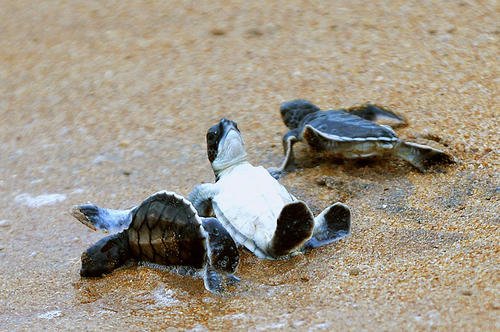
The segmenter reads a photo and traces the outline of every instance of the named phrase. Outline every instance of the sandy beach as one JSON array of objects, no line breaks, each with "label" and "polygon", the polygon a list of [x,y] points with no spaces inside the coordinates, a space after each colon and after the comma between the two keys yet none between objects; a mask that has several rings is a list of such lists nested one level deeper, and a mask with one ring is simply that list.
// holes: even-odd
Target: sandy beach
[{"label": "sandy beach", "polygon": [[[499,235],[499,56],[500,8],[497,1],[300,1],[249,3],[242,1],[189,2],[185,1],[5,1],[0,6],[0,330],[193,330],[397,331],[401,330],[492,331],[500,330]],[[344,241],[283,261],[261,260],[241,249],[240,283],[221,298],[206,292],[202,280],[142,267],[125,268],[99,279],[80,279],[80,254],[104,235],[86,228],[68,213],[73,205],[90,201],[109,208],[129,208],[158,190],[170,190],[186,196],[197,183],[215,181],[204,147],[206,130],[224,116],[236,121],[242,132],[252,164],[277,167],[283,158],[281,138],[287,130],[279,115],[280,102],[297,98],[307,98],[323,109],[347,107],[369,101],[387,106],[408,120],[409,126],[396,130],[401,138],[442,149],[456,157],[458,163],[423,174],[401,160],[340,161],[314,155],[305,144],[296,144],[297,170],[280,180],[296,196],[309,203],[314,213],[339,200],[352,208],[352,235]]]}]

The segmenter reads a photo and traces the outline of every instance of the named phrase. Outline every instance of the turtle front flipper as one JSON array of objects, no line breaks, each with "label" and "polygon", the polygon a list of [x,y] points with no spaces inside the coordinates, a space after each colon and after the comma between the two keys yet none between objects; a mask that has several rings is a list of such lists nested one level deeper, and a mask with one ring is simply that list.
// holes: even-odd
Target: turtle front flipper
[{"label": "turtle front flipper", "polygon": [[315,218],[315,225],[313,235],[309,241],[305,244],[304,249],[316,248],[322,246],[338,241],[350,234],[351,216],[349,207],[341,203],[336,203],[325,209],[320,215]]},{"label": "turtle front flipper", "polygon": [[300,140],[299,129],[293,129],[288,132],[284,135],[282,140],[285,157],[280,167],[278,168],[271,168],[267,171],[276,179],[279,179],[285,172],[293,169],[295,164],[294,160],[293,145]]},{"label": "turtle front flipper", "polygon": [[214,294],[219,295],[223,295],[225,291],[225,286],[232,286],[240,282],[240,278],[232,274],[226,274],[223,272],[218,271],[208,264],[205,268],[203,275],[204,285],[207,290]]},{"label": "turtle front flipper", "polygon": [[203,227],[207,234],[207,258],[204,277],[205,285],[206,289],[214,293],[221,293],[224,289],[223,284],[225,278],[225,283],[230,285],[239,281],[239,278],[234,275],[239,264],[239,254],[237,246],[230,234],[216,218],[201,218]]},{"label": "turtle front flipper", "polygon": [[405,160],[422,172],[426,171],[432,166],[436,164],[450,164],[455,162],[454,158],[450,155],[440,150],[431,147],[426,145],[422,145],[414,143],[399,141],[395,146],[393,151],[396,156],[401,158]]},{"label": "turtle front flipper", "polygon": [[386,108],[378,105],[369,103],[362,104],[364,105],[349,107],[346,111],[350,113],[358,116],[364,119],[375,122],[380,122],[396,127],[406,126],[407,124],[406,120],[401,116]]},{"label": "turtle front flipper", "polygon": [[204,281],[205,288],[211,292],[219,295],[223,293],[224,291],[224,282],[222,274],[214,269],[213,267],[207,264],[205,268],[203,279]]},{"label": "turtle front flipper", "polygon": [[301,247],[312,235],[314,226],[314,218],[312,213],[305,203],[301,201],[295,201],[284,206],[277,220],[277,226],[272,239],[267,250],[270,255],[274,257],[278,257],[287,255]]},{"label": "turtle front flipper", "polygon": [[112,233],[116,233],[128,228],[132,220],[132,210],[115,210],[103,208],[91,203],[74,206],[71,211],[71,214],[82,223],[93,230],[100,230]]}]

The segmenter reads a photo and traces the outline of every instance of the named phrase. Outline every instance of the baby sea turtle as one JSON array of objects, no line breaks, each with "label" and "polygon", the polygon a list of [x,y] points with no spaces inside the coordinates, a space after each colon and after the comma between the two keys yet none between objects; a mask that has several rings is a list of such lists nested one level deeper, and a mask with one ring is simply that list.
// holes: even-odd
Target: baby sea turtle
[{"label": "baby sea turtle", "polygon": [[397,125],[405,124],[404,119],[392,112],[374,104],[366,104],[348,109],[321,111],[317,106],[306,100],[298,99],[282,103],[280,109],[283,121],[290,130],[283,136],[283,144],[285,155],[285,159],[280,168],[274,171],[278,174],[291,167],[294,163],[293,144],[299,141],[305,140],[311,148],[317,151],[327,151],[338,157],[352,159],[388,155],[394,155],[405,160],[424,173],[433,163],[453,163],[453,158],[442,151],[428,146],[404,141],[398,138],[392,128],[386,125],[379,125],[373,121],[388,120]]},{"label": "baby sea turtle", "polygon": [[196,186],[190,194],[189,199],[200,215],[207,216],[214,214],[236,241],[261,258],[272,259],[286,257],[300,251],[325,245],[341,239],[348,235],[350,231],[351,216],[349,208],[344,204],[336,203],[327,208],[315,218],[306,204],[293,196],[273,177],[262,167],[254,167],[248,162],[243,140],[235,122],[223,118],[219,123],[209,129],[207,135],[207,147],[208,157],[216,177],[216,183],[207,183]]},{"label": "baby sea turtle", "polygon": [[216,218],[200,218],[190,202],[175,193],[163,191],[151,195],[138,206],[128,210],[113,210],[99,207],[90,203],[73,207],[73,216],[90,228],[117,233],[103,238],[83,253],[81,258],[82,266],[80,273],[82,277],[97,277],[110,272],[130,261],[143,262],[155,267],[168,266],[176,266],[187,275],[197,269],[202,272],[206,289],[214,293],[223,292],[225,282],[233,282],[239,279],[233,275],[240,261],[237,246],[229,234]]}]

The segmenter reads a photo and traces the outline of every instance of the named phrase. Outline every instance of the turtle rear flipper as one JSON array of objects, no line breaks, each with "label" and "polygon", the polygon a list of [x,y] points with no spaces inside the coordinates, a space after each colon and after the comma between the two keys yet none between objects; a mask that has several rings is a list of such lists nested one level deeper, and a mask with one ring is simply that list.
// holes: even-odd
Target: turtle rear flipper
[{"label": "turtle rear flipper", "polygon": [[131,259],[127,232],[121,232],[121,233],[110,235],[100,240],[84,252],[81,257],[82,266],[79,274],[83,277],[99,277],[112,271],[122,266]]},{"label": "turtle rear flipper", "polygon": [[277,257],[286,255],[294,251],[310,238],[313,232],[314,226],[314,218],[311,211],[303,201],[295,201],[284,206],[277,220],[277,226],[269,247],[268,251],[272,256]]},{"label": "turtle rear flipper", "polygon": [[239,264],[239,254],[237,246],[229,233],[216,218],[202,218],[202,225],[207,234],[207,261],[205,262],[204,277],[204,284],[206,289],[215,294],[221,294],[224,290],[224,285],[232,285],[238,282],[239,278],[233,275]]},{"label": "turtle rear flipper", "polygon": [[207,249],[208,263],[215,269],[229,275],[235,272],[239,264],[239,254],[237,246],[235,242],[229,233],[219,221],[217,218],[202,218],[202,225],[208,236],[207,239]]},{"label": "turtle rear flipper", "polygon": [[393,127],[397,127],[406,126],[407,124],[406,120],[402,116],[398,115],[392,111],[385,108],[375,104],[367,103],[362,105],[348,108],[347,111],[352,114],[356,115],[364,119],[375,122],[380,122],[388,124]]},{"label": "turtle rear flipper", "polygon": [[115,210],[103,208],[91,203],[74,206],[71,211],[71,214],[82,223],[93,230],[100,230],[112,233],[116,233],[128,228],[132,220],[132,210]]},{"label": "turtle rear flipper", "polygon": [[405,160],[411,164],[422,172],[424,172],[429,169],[432,165],[439,164],[449,164],[454,163],[453,157],[446,153],[440,150],[432,148],[432,147],[409,142],[399,141],[394,148],[394,154],[399,157]]},{"label": "turtle rear flipper", "polygon": [[315,248],[329,244],[340,240],[350,234],[351,217],[350,208],[341,203],[336,203],[325,209],[320,215],[315,218],[315,226],[313,235],[309,241],[304,246],[305,249]]}]

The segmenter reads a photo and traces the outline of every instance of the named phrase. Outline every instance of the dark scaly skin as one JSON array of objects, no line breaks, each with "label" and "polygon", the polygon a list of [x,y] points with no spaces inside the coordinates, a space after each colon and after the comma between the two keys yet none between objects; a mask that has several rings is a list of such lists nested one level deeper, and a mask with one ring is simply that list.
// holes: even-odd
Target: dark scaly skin
[{"label": "dark scaly skin", "polygon": [[125,264],[131,259],[127,232],[122,232],[105,237],[86,250],[81,256],[82,267],[79,274],[83,277],[99,277],[104,274],[109,273]]},{"label": "dark scaly skin", "polygon": [[275,257],[279,257],[289,254],[291,250],[301,246],[305,241],[311,237],[314,227],[314,217],[305,203],[301,201],[295,201],[284,206],[277,220],[277,226],[272,240],[268,249],[269,253]]},{"label": "dark scaly skin", "polygon": [[323,246],[342,239],[350,233],[351,223],[351,214],[350,209],[345,205],[340,203],[336,203],[324,211],[324,223],[317,228],[309,241],[305,244],[304,248],[306,250]]},{"label": "dark scaly skin", "polygon": [[[233,125],[233,129],[234,128],[239,131],[236,122],[223,118],[222,118],[219,123],[210,127],[208,131],[206,136],[207,146],[207,153],[210,163],[213,163],[217,157],[218,153],[218,148],[221,141],[224,137],[225,133],[227,133],[224,128],[229,125]],[[218,180],[218,175],[216,174],[216,180]]]},{"label": "dark scaly skin", "polygon": [[132,257],[139,261],[145,261],[165,265],[185,265],[197,268],[203,267],[206,253],[205,246],[205,239],[200,231],[200,225],[196,219],[195,214],[186,206],[181,204],[171,197],[164,195],[164,200],[171,200],[170,204],[162,204],[157,201],[158,197],[150,198],[145,201],[137,210],[134,216],[131,226],[128,230],[129,236],[129,243]]},{"label": "dark scaly skin", "polygon": [[384,106],[376,104],[369,103],[365,103],[365,104],[353,106],[345,109],[342,109],[351,114],[356,115],[364,119],[375,122],[379,122],[381,120],[389,121],[392,128],[406,126],[407,124],[406,119],[400,115],[397,114],[391,110]]},{"label": "dark scaly skin", "polygon": [[237,246],[229,233],[219,221],[215,218],[202,218],[202,223],[203,227],[208,234],[210,250],[211,254],[210,259],[210,263],[215,269],[229,273],[234,273],[238,267],[239,261],[239,255]]},{"label": "dark scaly skin", "polygon": [[317,106],[306,100],[300,99],[294,100],[282,103],[280,107],[280,112],[283,120],[286,126],[290,129],[294,129],[298,128],[301,123],[306,115],[315,113],[321,111]]},{"label": "dark scaly skin", "polygon": [[216,159],[217,155],[218,147],[220,141],[223,136],[223,128],[221,123],[219,123],[209,128],[207,132],[206,138],[207,142],[207,153],[209,161],[212,162]]}]

